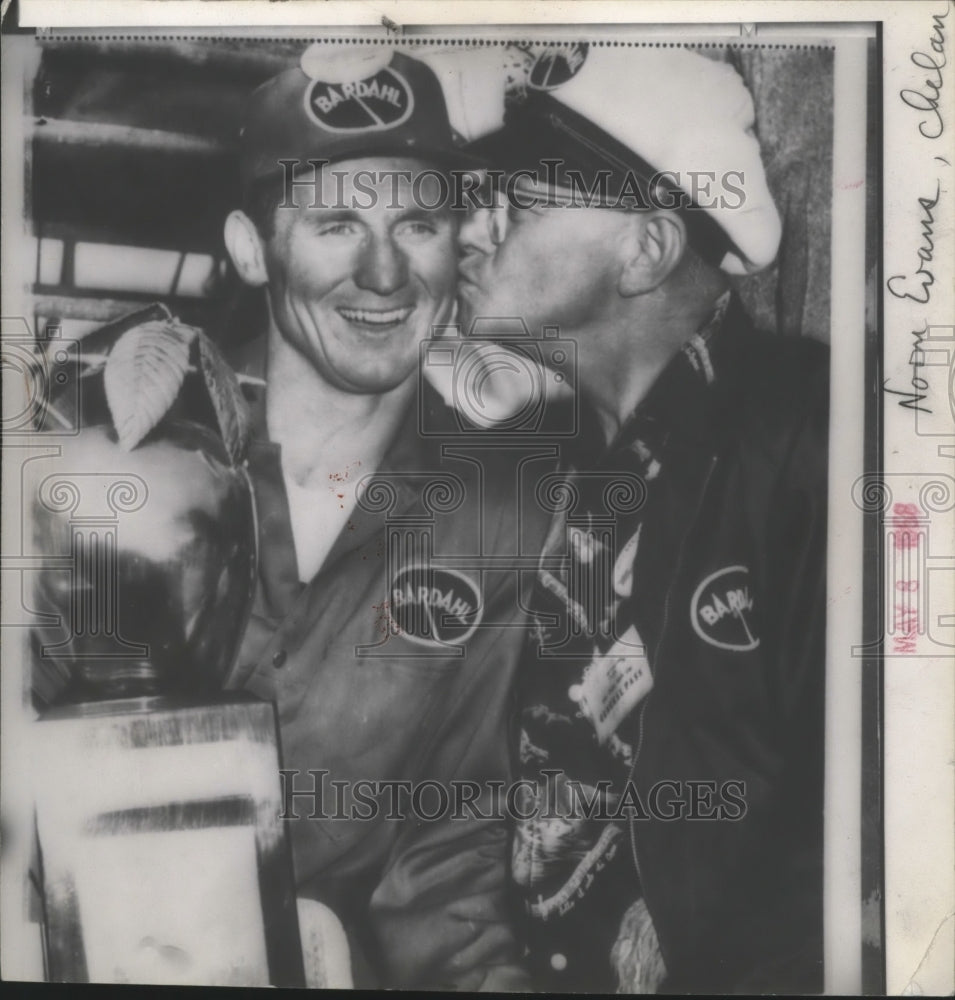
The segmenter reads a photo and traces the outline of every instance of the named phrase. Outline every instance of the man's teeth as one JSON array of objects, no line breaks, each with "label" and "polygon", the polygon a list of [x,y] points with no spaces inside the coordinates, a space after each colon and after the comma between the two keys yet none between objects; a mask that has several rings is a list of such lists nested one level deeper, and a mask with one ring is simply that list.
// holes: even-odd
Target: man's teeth
[{"label": "man's teeth", "polygon": [[384,327],[404,322],[411,314],[414,308],[409,306],[390,310],[372,310],[340,308],[339,312],[346,320],[372,326],[379,325]]}]

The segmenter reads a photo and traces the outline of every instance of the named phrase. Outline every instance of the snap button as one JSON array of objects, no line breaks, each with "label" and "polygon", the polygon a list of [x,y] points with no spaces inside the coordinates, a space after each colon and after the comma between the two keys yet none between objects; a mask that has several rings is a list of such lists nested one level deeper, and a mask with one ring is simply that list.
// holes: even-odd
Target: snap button
[{"label": "snap button", "polygon": [[285,663],[287,659],[287,653],[285,649],[279,649],[272,655],[272,664],[275,669],[281,668]]},{"label": "snap button", "polygon": [[561,953],[554,953],[550,959],[550,966],[556,971],[560,972],[565,970],[567,966],[567,957]]}]

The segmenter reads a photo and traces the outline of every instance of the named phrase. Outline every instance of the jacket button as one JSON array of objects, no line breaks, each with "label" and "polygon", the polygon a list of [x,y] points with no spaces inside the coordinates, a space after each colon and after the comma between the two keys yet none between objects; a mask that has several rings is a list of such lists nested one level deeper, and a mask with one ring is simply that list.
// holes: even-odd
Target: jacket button
[{"label": "jacket button", "polygon": [[558,972],[564,971],[567,966],[567,959],[565,955],[561,953],[554,953],[550,959],[550,964],[553,969]]},{"label": "jacket button", "polygon": [[275,669],[281,668],[285,663],[287,659],[287,653],[285,649],[279,649],[272,655],[272,664]]}]

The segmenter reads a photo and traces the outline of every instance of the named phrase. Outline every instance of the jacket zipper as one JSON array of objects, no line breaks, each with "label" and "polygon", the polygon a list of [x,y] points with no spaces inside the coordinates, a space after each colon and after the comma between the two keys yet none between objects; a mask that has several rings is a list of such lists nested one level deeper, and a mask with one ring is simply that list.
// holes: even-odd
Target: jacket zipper
[{"label": "jacket zipper", "polygon": [[[643,717],[646,706],[646,698],[638,716],[638,741],[634,753],[628,777],[628,786],[632,783],[636,763],[643,741]],[[629,825],[630,840],[632,855],[641,890],[644,891],[643,879],[636,844],[636,835],[634,822],[631,818]]]},{"label": "jacket zipper", "polygon": [[[673,579],[666,596],[659,640],[654,651],[654,661],[658,663],[665,636],[670,612],[671,601],[676,578],[682,565],[686,546],[686,536],[685,534],[678,552]],[[647,705],[652,694],[652,689],[643,701],[638,719],[638,736],[628,777],[628,786],[632,784],[638,759],[644,740],[644,731],[643,720]],[[638,853],[635,820],[631,819],[629,823],[631,851],[642,894],[646,899],[646,886],[643,879]],[[698,514],[718,458],[713,456],[702,487],[694,516],[694,521]]]}]

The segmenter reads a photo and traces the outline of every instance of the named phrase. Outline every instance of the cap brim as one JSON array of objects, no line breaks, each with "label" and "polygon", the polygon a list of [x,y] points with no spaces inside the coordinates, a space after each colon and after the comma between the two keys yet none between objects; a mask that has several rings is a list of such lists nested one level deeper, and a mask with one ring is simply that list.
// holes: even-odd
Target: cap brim
[{"label": "cap brim", "polygon": [[[641,157],[595,125],[558,102],[551,95],[537,95],[532,99],[509,110],[503,127],[469,144],[468,152],[507,174],[528,170],[558,188],[575,192],[589,204],[599,207],[640,207],[654,204],[654,184],[660,173]],[[718,265],[733,242],[732,237],[713,215],[691,203],[684,191],[680,193],[686,197],[681,213],[690,230],[693,246],[704,259]],[[606,180],[605,195],[594,198],[602,174]]]}]

